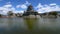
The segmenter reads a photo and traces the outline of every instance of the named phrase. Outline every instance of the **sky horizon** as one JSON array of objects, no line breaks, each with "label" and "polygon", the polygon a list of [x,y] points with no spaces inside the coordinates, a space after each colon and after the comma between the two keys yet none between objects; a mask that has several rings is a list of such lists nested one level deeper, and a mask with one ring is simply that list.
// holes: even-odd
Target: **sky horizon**
[{"label": "sky horizon", "polygon": [[12,11],[16,13],[23,13],[27,8],[27,6],[31,4],[33,6],[34,10],[35,10],[40,13],[48,12],[53,11],[60,11],[60,5],[59,0],[0,0],[0,14],[7,14],[8,11]]}]

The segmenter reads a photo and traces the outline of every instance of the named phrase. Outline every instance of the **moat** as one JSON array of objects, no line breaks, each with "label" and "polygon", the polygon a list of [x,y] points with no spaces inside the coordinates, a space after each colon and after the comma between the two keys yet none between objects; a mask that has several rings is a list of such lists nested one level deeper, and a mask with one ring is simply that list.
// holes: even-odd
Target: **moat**
[{"label": "moat", "polygon": [[60,32],[60,17],[56,18],[43,18],[35,19],[37,18],[30,19],[26,18],[28,19],[24,18],[19,18],[15,17],[17,18],[0,18],[0,34],[59,34]]}]

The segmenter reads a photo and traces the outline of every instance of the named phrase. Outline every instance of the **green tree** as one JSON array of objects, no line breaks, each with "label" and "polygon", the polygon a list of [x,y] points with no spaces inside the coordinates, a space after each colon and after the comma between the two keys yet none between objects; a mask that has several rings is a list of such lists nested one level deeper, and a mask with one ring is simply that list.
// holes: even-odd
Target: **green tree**
[{"label": "green tree", "polygon": [[1,17],[2,17],[1,13],[0,16]]},{"label": "green tree", "polygon": [[48,13],[51,15],[55,15],[56,17],[57,13],[56,11]]},{"label": "green tree", "polygon": [[59,14],[55,11],[53,11],[49,13],[49,15],[53,15],[53,16],[57,17],[57,14]]},{"label": "green tree", "polygon": [[35,17],[37,14],[38,16],[38,12],[34,12]]}]

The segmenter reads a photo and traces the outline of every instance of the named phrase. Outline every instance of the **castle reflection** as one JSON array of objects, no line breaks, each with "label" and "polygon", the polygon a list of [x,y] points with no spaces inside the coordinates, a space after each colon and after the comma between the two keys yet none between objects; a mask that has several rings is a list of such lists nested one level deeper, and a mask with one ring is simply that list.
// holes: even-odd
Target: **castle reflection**
[{"label": "castle reflection", "polygon": [[[24,20],[28,28],[28,30],[34,30],[36,26],[36,24],[38,20],[37,18],[24,18]],[[35,27],[34,28],[34,26],[35,26]]]}]

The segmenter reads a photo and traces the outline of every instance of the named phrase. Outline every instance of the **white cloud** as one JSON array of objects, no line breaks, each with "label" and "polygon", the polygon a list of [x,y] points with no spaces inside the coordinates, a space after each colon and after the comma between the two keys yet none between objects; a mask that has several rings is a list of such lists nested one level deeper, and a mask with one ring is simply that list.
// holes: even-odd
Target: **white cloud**
[{"label": "white cloud", "polygon": [[41,3],[39,3],[36,7],[37,11],[40,13],[48,12],[53,11],[60,11],[60,9],[59,5],[58,5],[55,3],[54,3],[47,5],[41,5]]},{"label": "white cloud", "polygon": [[29,6],[31,3],[30,4],[27,0],[24,4],[20,4],[15,7],[17,8],[26,9],[28,4]]},{"label": "white cloud", "polygon": [[0,7],[0,11],[1,13],[0,14],[7,14],[8,11],[15,11],[15,10],[14,6],[13,8],[11,4],[6,4],[8,5],[3,5],[5,6]]},{"label": "white cloud", "polygon": [[7,4],[1,7],[0,8],[0,14],[7,15],[8,10],[9,11],[13,11],[15,13],[23,13],[25,11],[21,10],[17,11],[11,4]]},{"label": "white cloud", "polygon": [[9,4],[7,5],[2,6],[6,8],[11,8],[13,6]]},{"label": "white cloud", "polygon": [[[5,6],[4,4],[1,8],[0,6],[0,14],[7,14],[8,11],[12,11],[16,13],[23,13],[24,11],[25,10],[21,10],[17,11],[13,6],[11,3],[12,2],[7,2]],[[16,6],[17,8],[26,9],[27,7],[27,5],[31,4],[27,1],[23,4],[21,4]]]},{"label": "white cloud", "polygon": [[38,8],[38,9],[43,7],[43,4],[42,6],[40,2],[37,6],[37,7],[34,8]]},{"label": "white cloud", "polygon": [[22,10],[17,11],[17,10],[13,13],[24,13],[24,11]]},{"label": "white cloud", "polygon": [[49,5],[53,6],[51,5],[56,5],[56,3],[53,3]]},{"label": "white cloud", "polygon": [[30,5],[31,3],[30,4],[27,0],[25,3],[26,5]]},{"label": "white cloud", "polygon": [[18,8],[26,9],[28,7],[24,4],[20,5],[15,6]]}]

